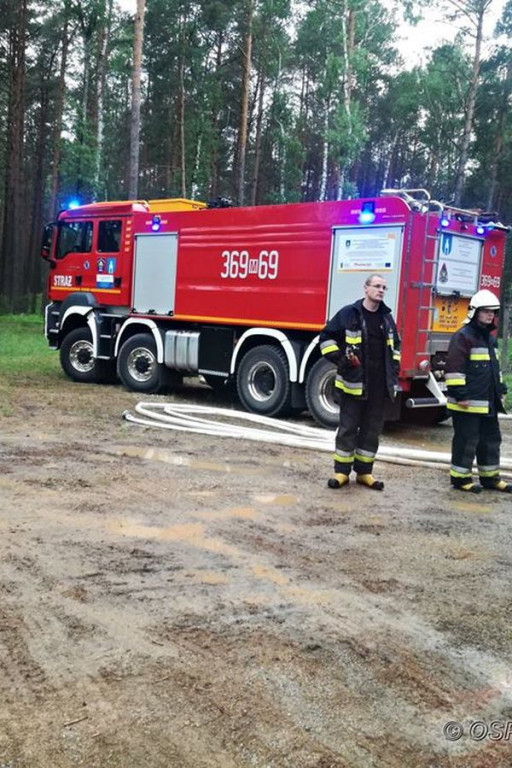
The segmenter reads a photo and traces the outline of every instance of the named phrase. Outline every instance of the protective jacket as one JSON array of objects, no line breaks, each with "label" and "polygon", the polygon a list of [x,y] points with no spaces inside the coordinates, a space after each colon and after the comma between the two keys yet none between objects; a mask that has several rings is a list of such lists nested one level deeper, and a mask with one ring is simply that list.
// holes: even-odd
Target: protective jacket
[{"label": "protective jacket", "polygon": [[[327,323],[320,335],[320,348],[323,355],[337,366],[335,386],[347,394],[357,398],[366,399],[368,391],[368,333],[363,312],[363,300],[361,299],[339,310]],[[382,319],[383,343],[386,347],[385,360],[385,371],[382,371],[389,397],[393,400],[397,390],[400,361],[400,338],[390,309],[382,301],[377,311]]]},{"label": "protective jacket", "polygon": [[[447,409],[464,413],[488,414],[494,405],[498,410],[505,412],[501,402],[501,396],[507,393],[507,388],[503,381],[498,360],[497,341],[486,328],[482,328],[474,319],[469,324],[463,327],[452,336],[448,351],[445,370],[445,378],[448,390]],[[467,401],[469,406],[465,408],[457,403]]]}]

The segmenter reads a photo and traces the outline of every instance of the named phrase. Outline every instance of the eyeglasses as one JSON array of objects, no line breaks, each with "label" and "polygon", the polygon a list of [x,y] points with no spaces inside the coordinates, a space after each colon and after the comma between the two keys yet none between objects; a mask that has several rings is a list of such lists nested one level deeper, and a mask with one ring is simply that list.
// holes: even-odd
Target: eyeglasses
[{"label": "eyeglasses", "polygon": [[384,291],[387,291],[388,289],[386,285],[378,284],[371,284],[367,286],[370,287],[380,289]]}]

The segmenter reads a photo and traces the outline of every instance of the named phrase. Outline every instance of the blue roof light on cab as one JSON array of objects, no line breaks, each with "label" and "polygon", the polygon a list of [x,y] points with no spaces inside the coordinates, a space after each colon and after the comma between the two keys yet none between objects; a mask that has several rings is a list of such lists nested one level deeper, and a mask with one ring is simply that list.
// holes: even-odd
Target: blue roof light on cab
[{"label": "blue roof light on cab", "polygon": [[359,215],[359,224],[370,224],[374,222],[375,218],[375,204],[372,200],[367,202],[363,202],[361,211]]}]

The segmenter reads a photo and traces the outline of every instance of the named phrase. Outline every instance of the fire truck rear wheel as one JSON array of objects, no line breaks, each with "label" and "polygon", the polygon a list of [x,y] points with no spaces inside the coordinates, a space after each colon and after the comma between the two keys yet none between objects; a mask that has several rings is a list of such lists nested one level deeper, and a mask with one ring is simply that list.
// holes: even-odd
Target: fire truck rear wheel
[{"label": "fire truck rear wheel", "polygon": [[237,390],[241,403],[248,411],[262,415],[269,416],[283,415],[289,412],[291,404],[291,387],[287,360],[285,352],[280,348],[269,345],[262,345],[252,349],[243,357],[237,372]]},{"label": "fire truck rear wheel", "polygon": [[117,368],[119,377],[126,388],[131,391],[150,393],[155,393],[160,391],[164,383],[164,367],[158,363],[156,343],[153,337],[149,334],[136,334],[124,343],[119,351]]},{"label": "fire truck rear wheel", "polygon": [[63,370],[72,380],[82,383],[94,383],[102,381],[107,377],[108,372],[104,361],[98,360],[93,357],[92,333],[88,327],[80,327],[72,330],[64,337],[60,349],[60,360]]},{"label": "fire truck rear wheel", "polygon": [[326,428],[333,429],[338,426],[339,418],[339,406],[337,402],[335,386],[336,367],[325,358],[321,358],[315,362],[310,371],[306,383],[306,400],[309,411],[317,423]]}]

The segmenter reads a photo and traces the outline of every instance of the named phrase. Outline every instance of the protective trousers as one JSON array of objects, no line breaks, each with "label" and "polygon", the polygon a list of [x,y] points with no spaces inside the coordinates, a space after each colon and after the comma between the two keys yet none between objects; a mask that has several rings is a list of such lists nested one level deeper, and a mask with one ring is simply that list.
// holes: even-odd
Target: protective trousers
[{"label": "protective trousers", "polygon": [[483,485],[489,485],[499,480],[499,471],[501,436],[497,415],[491,416],[453,411],[452,416],[454,431],[452,442],[452,457],[450,473],[452,485],[462,485],[471,478],[473,461],[476,455],[479,475]]},{"label": "protective trousers", "polygon": [[349,475],[352,467],[357,474],[371,474],[375,457],[379,446],[379,436],[382,430],[383,422],[385,391],[384,387],[379,387],[374,391],[370,392],[368,399],[364,400],[345,394],[340,394],[340,420],[335,443],[334,472]]}]

